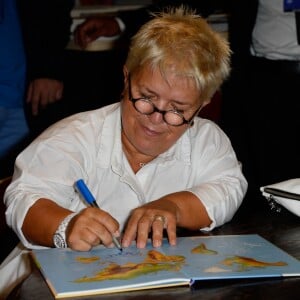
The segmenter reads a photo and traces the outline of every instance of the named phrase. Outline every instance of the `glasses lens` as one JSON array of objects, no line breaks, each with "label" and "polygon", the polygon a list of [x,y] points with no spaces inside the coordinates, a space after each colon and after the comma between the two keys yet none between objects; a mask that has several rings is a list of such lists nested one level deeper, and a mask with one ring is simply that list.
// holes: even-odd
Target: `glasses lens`
[{"label": "glasses lens", "polygon": [[139,99],[134,102],[134,106],[137,111],[142,114],[146,115],[150,115],[155,111],[162,113],[164,121],[168,124],[174,126],[178,126],[183,124],[185,120],[184,120],[183,116],[175,111],[170,111],[162,112],[156,109],[152,103],[152,102],[146,99]]},{"label": "glasses lens", "polygon": [[139,100],[138,100],[134,103],[135,107],[140,113],[145,114],[149,114],[153,113],[154,109],[153,104],[150,102],[146,100],[141,99]]},{"label": "glasses lens", "polygon": [[170,125],[177,126],[183,124],[184,121],[182,116],[179,114],[175,112],[171,111],[165,113],[164,118],[165,122],[169,124]]}]

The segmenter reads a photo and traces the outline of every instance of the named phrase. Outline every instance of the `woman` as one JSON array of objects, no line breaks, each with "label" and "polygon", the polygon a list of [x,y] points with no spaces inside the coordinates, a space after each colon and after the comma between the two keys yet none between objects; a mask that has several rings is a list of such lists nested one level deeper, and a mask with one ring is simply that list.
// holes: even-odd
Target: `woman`
[{"label": "woman", "polygon": [[[42,134],[17,158],[13,180],[5,195],[7,223],[15,230],[23,244],[29,248],[67,246],[75,250],[86,251],[101,243],[108,247],[112,246],[112,236],[121,237],[121,245],[127,248],[134,240],[139,248],[145,247],[149,232],[154,247],[160,246],[165,229],[171,246],[176,244],[176,228],[181,227],[196,230],[210,230],[230,220],[240,205],[247,188],[247,184],[228,138],[213,122],[197,117],[198,112],[206,105],[228,75],[230,51],[226,42],[208,26],[204,20],[183,6],[157,15],[140,29],[133,39],[124,68],[124,89],[121,102],[97,110],[74,115],[57,123]],[[75,190],[74,183],[82,177],[93,193],[100,208],[87,207]],[[63,240],[62,244],[55,241],[58,233]]]}]

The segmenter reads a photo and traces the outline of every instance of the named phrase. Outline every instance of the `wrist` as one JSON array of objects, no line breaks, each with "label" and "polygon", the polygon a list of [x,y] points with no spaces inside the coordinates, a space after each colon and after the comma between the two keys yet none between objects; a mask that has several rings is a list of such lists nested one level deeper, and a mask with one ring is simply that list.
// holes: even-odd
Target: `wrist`
[{"label": "wrist", "polygon": [[53,243],[56,248],[66,248],[68,247],[66,239],[66,231],[68,226],[70,222],[78,213],[76,212],[74,212],[65,217],[59,225],[56,231],[53,236]]}]

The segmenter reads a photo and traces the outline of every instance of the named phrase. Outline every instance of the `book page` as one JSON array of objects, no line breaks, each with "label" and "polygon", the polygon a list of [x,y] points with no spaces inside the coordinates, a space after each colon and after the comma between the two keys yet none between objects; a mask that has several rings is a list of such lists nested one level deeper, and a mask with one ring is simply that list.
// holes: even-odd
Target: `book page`
[{"label": "book page", "polygon": [[227,235],[200,237],[191,237],[182,239],[178,239],[178,243],[175,248],[169,247],[167,251],[168,255],[173,255],[184,254],[186,262],[181,271],[194,281],[199,280],[231,279],[248,278],[278,277],[293,276],[300,276],[300,263],[298,260],[258,235],[254,234],[247,235]]},{"label": "book page", "polygon": [[[115,248],[110,249],[102,247],[97,247],[88,252],[83,252],[73,251],[69,249],[55,249],[33,250],[32,254],[35,260],[46,280],[53,294],[56,298],[87,295],[91,295],[133,290],[176,285],[189,285],[190,278],[185,276],[180,272],[185,262],[184,256],[180,255],[165,255],[160,248],[154,250],[149,242],[146,249],[138,249],[134,246],[128,248],[124,248],[122,252]],[[164,241],[164,247],[167,247],[167,241]]]},{"label": "book page", "polygon": [[137,249],[135,245],[120,251],[116,248],[108,249],[102,246],[96,247],[88,252],[80,252],[67,249],[55,249],[33,250],[32,253],[46,280],[52,292],[56,298],[86,295],[92,295],[142,289],[192,284],[198,281],[225,279],[258,278],[292,276],[300,276],[300,262],[296,259],[258,235],[251,234],[249,235],[232,235],[185,237],[177,238],[177,246],[170,246],[165,238],[162,246],[158,248],[153,248],[150,241],[145,249]]}]

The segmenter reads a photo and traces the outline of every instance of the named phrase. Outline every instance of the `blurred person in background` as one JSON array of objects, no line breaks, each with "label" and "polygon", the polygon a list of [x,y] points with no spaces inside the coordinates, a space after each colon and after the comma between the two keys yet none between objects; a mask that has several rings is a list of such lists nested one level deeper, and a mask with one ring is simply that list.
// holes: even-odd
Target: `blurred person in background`
[{"label": "blurred person in background", "polygon": [[[231,75],[222,87],[222,111],[220,125],[229,136],[239,159],[242,163],[244,172],[249,184],[247,200],[253,203],[252,207],[256,209],[259,202],[267,203],[261,198],[259,187],[293,178],[298,178],[300,173],[300,146],[298,139],[300,124],[299,112],[300,108],[299,94],[300,76],[300,46],[297,37],[300,33],[297,29],[295,10],[300,9],[300,1],[266,0],[232,0],[227,2],[229,13],[229,40],[232,51],[232,68]],[[288,2],[298,6],[291,8],[286,7]]]},{"label": "blurred person in background", "polygon": [[0,165],[0,176],[4,177],[12,175],[13,164],[16,155],[22,148],[23,143],[27,138],[29,131],[24,112],[24,97],[26,69],[26,62],[20,25],[18,12],[15,0],[0,0]]}]

